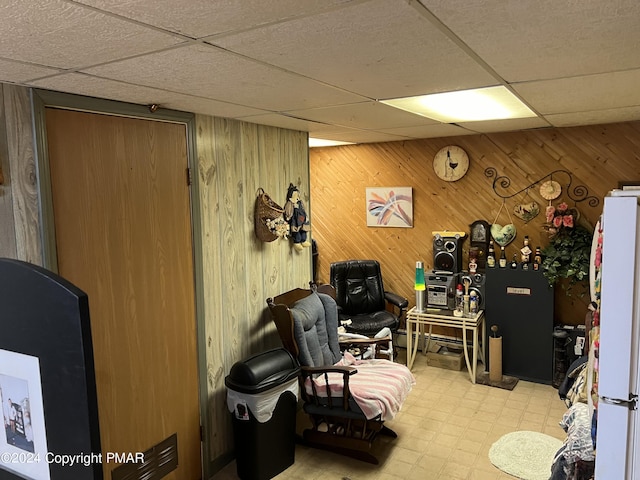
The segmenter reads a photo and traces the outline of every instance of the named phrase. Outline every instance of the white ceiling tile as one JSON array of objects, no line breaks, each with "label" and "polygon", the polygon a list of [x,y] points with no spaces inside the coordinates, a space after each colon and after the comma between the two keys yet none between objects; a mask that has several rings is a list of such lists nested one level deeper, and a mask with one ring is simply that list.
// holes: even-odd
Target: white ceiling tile
[{"label": "white ceiling tile", "polygon": [[316,12],[336,8],[353,0],[324,0],[320,3],[316,0],[271,0],[267,1],[201,0],[132,0],[114,2],[113,0],[77,0],[81,3],[88,5],[150,25],[196,38],[238,30],[242,30]]},{"label": "white ceiling tile", "polygon": [[436,29],[405,0],[371,0],[328,13],[265,27],[213,40],[215,44],[284,68],[375,99],[382,99],[458,89],[494,85],[497,81],[485,71],[441,32]]},{"label": "white ceiling tile", "polygon": [[432,119],[417,115],[374,101],[360,103],[312,109],[286,112],[292,115],[318,122],[334,124],[354,128],[375,130],[381,128],[387,128],[424,125],[439,123]]},{"label": "white ceiling tile", "polygon": [[587,125],[634,121],[640,119],[640,106],[595,111],[557,114],[544,116],[548,122],[557,127],[563,127]]},{"label": "white ceiling tile", "polygon": [[309,134],[310,137],[319,138],[329,140],[344,141],[354,143],[371,143],[378,142],[399,141],[411,139],[410,137],[406,136],[388,134],[374,131],[350,129],[344,128],[346,129],[329,132],[324,131],[320,132],[310,131]]},{"label": "white ceiling tile", "polygon": [[351,103],[363,100],[362,97],[327,86],[309,79],[258,63],[213,47],[202,45],[193,45],[186,47],[178,48],[93,68],[87,69],[87,73],[137,84],[167,89],[182,93],[270,110],[288,110],[314,107],[328,104]]},{"label": "white ceiling tile", "polygon": [[505,79],[509,82],[556,78],[640,67],[640,3],[636,0],[617,0],[613,2],[598,0],[565,1],[549,0],[520,0],[516,1],[490,0],[475,1],[463,0],[419,0],[434,14]]},{"label": "white ceiling tile", "polygon": [[543,115],[566,112],[576,112],[594,110],[600,110],[631,105],[640,105],[640,69],[628,71],[579,77],[518,84],[513,86],[516,91],[536,110]]},{"label": "white ceiling tile", "polygon": [[244,116],[237,119],[248,122],[255,123],[283,128],[307,132],[312,129],[315,131],[319,131],[334,128],[334,126],[326,125],[302,119],[294,118],[284,115],[273,113],[268,114]]},{"label": "white ceiling tile", "polygon": [[414,138],[431,138],[473,134],[477,133],[453,124],[448,124],[438,123],[438,124],[419,126],[388,129],[378,130],[384,133],[398,135]]},{"label": "white ceiling tile", "polygon": [[542,118],[534,117],[532,118],[526,118],[484,121],[472,122],[461,122],[457,124],[462,127],[475,132],[482,133],[490,133],[531,129],[549,127],[549,123]]},{"label": "white ceiling tile", "polygon": [[39,80],[31,83],[32,86],[51,90],[102,98],[143,105],[157,104],[164,108],[223,117],[232,118],[263,113],[263,111],[257,109],[215,101],[154,88],[134,85],[78,73],[69,73]]},{"label": "white ceiling tile", "polygon": [[129,56],[160,49],[179,43],[181,39],[108,16],[89,8],[59,0],[7,0],[0,7],[0,29],[4,39],[11,39],[0,43],[0,57],[16,59],[48,66],[63,68],[72,68],[106,62],[120,57]]},{"label": "white ceiling tile", "polygon": [[34,65],[21,63],[8,60],[0,59],[0,81],[18,83],[27,83],[29,80],[53,74],[58,72],[58,70]]}]

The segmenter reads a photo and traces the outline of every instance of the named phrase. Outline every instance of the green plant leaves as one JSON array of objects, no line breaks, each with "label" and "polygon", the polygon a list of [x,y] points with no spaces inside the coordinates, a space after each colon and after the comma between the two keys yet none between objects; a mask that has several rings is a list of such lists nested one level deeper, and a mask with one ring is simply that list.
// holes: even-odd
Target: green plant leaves
[{"label": "green plant leaves", "polygon": [[542,250],[543,257],[542,268],[543,273],[552,286],[562,279],[568,279],[566,291],[567,295],[571,296],[573,292],[573,286],[579,282],[586,282],[589,277],[591,246],[593,233],[579,225],[574,228],[562,230],[553,237],[549,245]]}]

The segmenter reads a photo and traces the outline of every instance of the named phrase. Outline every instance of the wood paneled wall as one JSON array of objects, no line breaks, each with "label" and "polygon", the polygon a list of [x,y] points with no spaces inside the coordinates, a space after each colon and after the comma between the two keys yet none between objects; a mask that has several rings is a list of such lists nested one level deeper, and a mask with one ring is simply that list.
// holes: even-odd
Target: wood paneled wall
[{"label": "wood paneled wall", "polygon": [[[196,240],[203,255],[195,261],[201,263],[203,283],[197,287],[204,290],[204,306],[207,370],[200,373],[201,382],[206,382],[208,404],[204,459],[213,460],[205,471],[214,472],[230,460],[234,445],[230,417],[226,405],[225,377],[234,363],[265,349],[279,347],[280,343],[266,308],[266,298],[296,287],[305,287],[311,279],[311,251],[296,252],[288,240],[263,243],[254,235],[253,214],[257,188],[262,187],[280,205],[284,205],[288,183],[297,184],[308,209],[310,191],[307,133],[205,116],[196,116],[198,172],[193,175],[199,191],[200,217],[192,220],[199,223],[203,235]],[[39,219],[39,202],[33,140],[33,121],[28,88],[0,83],[0,162],[5,182],[0,187],[0,256],[19,259],[42,266],[42,229]]]},{"label": "wood paneled wall", "polygon": [[5,179],[0,187],[0,256],[17,259],[40,265],[42,264],[42,247],[38,206],[37,176],[34,152],[31,107],[29,88],[0,83],[0,169]]},{"label": "wood paneled wall", "polygon": [[[555,170],[564,169],[573,173],[572,189],[580,184],[601,201],[598,207],[590,207],[585,201],[577,204],[583,222],[594,225],[602,211],[603,197],[621,181],[640,180],[640,121],[616,124],[466,136],[385,143],[316,148],[310,149],[311,199],[311,218],[318,247],[319,280],[328,280],[330,262],[352,258],[373,258],[381,261],[386,289],[404,295],[414,304],[413,278],[416,260],[423,260],[427,269],[433,268],[432,231],[444,230],[469,232],[469,224],[478,219],[504,224],[510,221],[504,210],[496,217],[503,202],[492,190],[492,179],[485,175],[485,168],[494,167],[499,175],[507,175],[511,180],[510,188],[501,191],[503,195],[511,195]],[[365,187],[388,187],[407,186],[413,188],[414,228],[374,228],[366,226]],[[548,238],[543,229],[545,201],[539,196],[539,184],[524,193],[504,202],[517,228],[517,237],[506,249],[508,259],[521,248],[523,236],[528,234],[534,247],[548,245]],[[449,183],[438,178],[432,170],[433,157],[440,148],[451,144],[463,147],[471,159],[467,175],[457,182]],[[561,287],[556,289],[556,322],[578,324],[584,321],[588,297],[567,297]],[[514,205],[536,200],[541,206],[541,214],[527,224],[513,215]],[[567,175],[559,174],[553,178],[564,185],[569,181]],[[463,256],[466,263],[469,245],[467,237]],[[564,193],[554,204],[562,200],[574,205]]]},{"label": "wood paneled wall", "polygon": [[309,201],[308,134],[214,117],[197,116],[198,181],[200,194],[204,276],[206,331],[206,349],[209,426],[213,436],[210,443],[210,458],[216,459],[230,452],[233,448],[230,416],[226,405],[225,377],[234,363],[252,354],[281,345],[266,308],[266,299],[296,287],[306,287],[311,279],[311,249],[298,252],[293,249],[290,241],[284,239],[264,244],[255,236],[253,215],[257,189],[262,187],[280,206],[284,206],[289,182],[297,185],[307,206]]}]

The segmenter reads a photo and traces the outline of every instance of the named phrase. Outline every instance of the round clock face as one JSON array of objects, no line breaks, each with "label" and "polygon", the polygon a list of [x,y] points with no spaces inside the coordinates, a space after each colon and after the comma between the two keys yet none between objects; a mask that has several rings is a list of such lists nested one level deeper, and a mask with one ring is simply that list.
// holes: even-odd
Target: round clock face
[{"label": "round clock face", "polygon": [[434,171],[438,177],[443,180],[452,182],[461,179],[466,173],[469,166],[469,159],[467,154],[461,147],[453,145],[449,145],[438,151],[434,158],[433,165]]},{"label": "round clock face", "polygon": [[478,224],[473,227],[471,234],[471,241],[485,242],[487,239],[486,230],[483,224]]}]

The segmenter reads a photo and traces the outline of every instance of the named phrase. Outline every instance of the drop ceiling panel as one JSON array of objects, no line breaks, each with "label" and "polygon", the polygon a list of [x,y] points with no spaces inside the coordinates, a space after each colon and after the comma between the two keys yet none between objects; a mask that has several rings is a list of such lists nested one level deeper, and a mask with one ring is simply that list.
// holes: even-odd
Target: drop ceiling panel
[{"label": "drop ceiling panel", "polygon": [[372,0],[335,11],[265,27],[212,40],[217,45],[360,94],[375,100],[496,84],[496,80],[439,30],[434,28],[420,12],[421,7],[414,8],[406,0]]},{"label": "drop ceiling panel", "polygon": [[453,124],[448,124],[438,123],[438,124],[419,126],[390,129],[385,129],[379,133],[404,136],[414,138],[431,138],[464,135],[474,134],[475,132],[468,130]]},{"label": "drop ceiling panel", "polygon": [[[383,141],[546,127],[634,120],[640,120],[640,54],[640,3],[636,0],[522,1],[484,0],[252,0],[6,0],[0,3],[0,81],[140,104],[156,103],[167,108],[309,131],[318,136],[331,133],[346,141]],[[542,118],[446,125],[372,102],[379,99],[494,85],[506,81]]]},{"label": "drop ceiling panel", "polygon": [[16,83],[24,83],[31,79],[53,74],[58,72],[58,70],[39,66],[0,59],[0,81]]},{"label": "drop ceiling panel", "polygon": [[519,1],[487,0],[471,2],[467,0],[419,0],[438,17],[473,50],[509,82],[557,78],[635,68],[640,67],[640,30],[639,26],[640,4],[637,0],[617,0],[613,2],[598,0],[584,0],[567,2],[554,0],[525,0]]},{"label": "drop ceiling panel", "polygon": [[387,134],[373,131],[349,129],[340,130],[331,132],[322,132],[319,136],[313,131],[308,132],[310,137],[355,143],[366,143],[383,142],[409,140],[411,138],[407,136]]},{"label": "drop ceiling panel", "polygon": [[271,114],[255,115],[238,118],[244,121],[282,128],[307,132],[311,130],[317,131],[325,131],[336,128],[332,125],[326,125],[301,119],[289,117],[289,116],[272,113]]},{"label": "drop ceiling panel", "polygon": [[629,71],[579,77],[518,84],[513,87],[523,97],[541,114],[567,113],[594,110],[600,110],[628,106],[640,105],[640,69]]},{"label": "drop ceiling panel", "polygon": [[93,68],[87,69],[87,73],[137,84],[166,89],[181,93],[271,110],[286,110],[315,107],[328,104],[351,103],[364,100],[363,98],[291,73],[248,60],[242,57],[205,45],[192,45]]},{"label": "drop ceiling panel", "polygon": [[532,118],[511,119],[486,121],[478,122],[461,122],[457,124],[462,127],[475,132],[482,133],[490,133],[510,131],[524,130],[536,128],[541,128],[550,127],[549,123],[542,118],[534,117]]},{"label": "drop ceiling panel", "polygon": [[549,115],[545,117],[554,127],[566,127],[582,125],[588,125],[612,123],[638,120],[640,117],[640,106],[628,107],[616,109],[611,109],[596,111],[557,114],[553,115]]},{"label": "drop ceiling panel", "polygon": [[60,0],[11,0],[2,2],[0,9],[0,30],[4,39],[0,44],[0,57],[62,68],[72,68],[105,62],[121,57],[134,55],[168,47],[182,41],[180,38],[139,26],[73,3],[67,3]]},{"label": "drop ceiling panel", "polygon": [[202,98],[149,87],[144,87],[92,76],[78,73],[71,73],[38,80],[31,83],[35,87],[58,91],[108,99],[143,105],[157,104],[164,108],[217,116],[232,118],[263,113],[262,110]]},{"label": "drop ceiling panel", "polygon": [[312,13],[321,10],[331,9],[350,2],[351,0],[297,0],[233,1],[190,0],[186,2],[182,0],[132,0],[116,2],[112,0],[79,0],[79,3],[85,4],[147,24],[196,38],[237,30],[242,30]]},{"label": "drop ceiling panel", "polygon": [[435,124],[436,121],[425,117],[407,112],[381,103],[371,101],[361,103],[287,112],[292,115],[318,122],[335,124],[355,128],[377,130],[375,129]]}]

